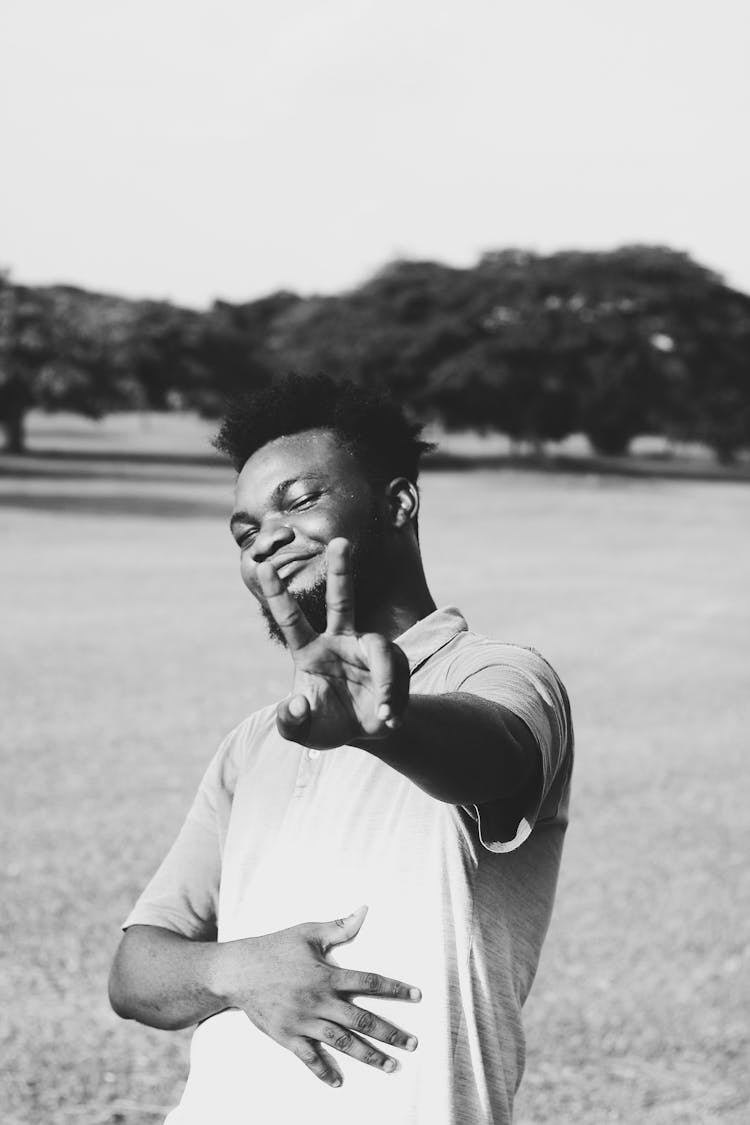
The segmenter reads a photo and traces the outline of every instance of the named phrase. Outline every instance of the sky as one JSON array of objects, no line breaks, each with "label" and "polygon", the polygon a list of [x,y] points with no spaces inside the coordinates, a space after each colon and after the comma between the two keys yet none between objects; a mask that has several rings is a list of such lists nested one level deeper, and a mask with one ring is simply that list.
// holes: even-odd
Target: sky
[{"label": "sky", "polygon": [[750,197],[750,7],[745,0],[512,0],[281,0],[267,4],[236,0],[3,0],[0,21],[0,266],[25,283],[59,282],[202,307],[214,299],[247,300],[284,287],[304,294],[350,289],[393,258],[425,258],[468,266],[485,250],[516,246],[546,252],[564,248],[603,249],[627,243],[659,243],[687,251],[739,288],[750,291],[750,242],[747,216]]}]

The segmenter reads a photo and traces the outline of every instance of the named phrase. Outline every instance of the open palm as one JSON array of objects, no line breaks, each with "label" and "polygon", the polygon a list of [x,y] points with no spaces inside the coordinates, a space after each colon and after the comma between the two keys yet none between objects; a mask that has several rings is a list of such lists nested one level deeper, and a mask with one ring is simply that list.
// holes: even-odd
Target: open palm
[{"label": "open palm", "polygon": [[294,663],[294,678],[290,696],[280,704],[277,713],[277,726],[283,737],[312,748],[329,749],[364,739],[385,738],[397,725],[408,701],[409,669],[405,655],[399,647],[377,633],[359,634],[354,629],[354,601],[349,542],[338,537],[328,544],[327,607],[327,629],[322,635],[315,631],[277,573],[271,560],[258,565],[258,578],[268,606],[283,634]]}]

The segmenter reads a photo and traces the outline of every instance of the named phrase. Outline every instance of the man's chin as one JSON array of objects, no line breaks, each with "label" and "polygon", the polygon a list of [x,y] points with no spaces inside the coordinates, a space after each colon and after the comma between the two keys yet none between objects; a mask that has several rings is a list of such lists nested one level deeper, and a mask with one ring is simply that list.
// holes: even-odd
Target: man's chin
[{"label": "man's chin", "polygon": [[[352,547],[352,576],[354,591],[355,615],[355,628],[359,629],[361,624],[366,621],[383,587],[385,571],[384,560],[378,529],[377,510],[373,511],[371,532]],[[313,629],[320,634],[325,632],[327,625],[327,606],[326,602],[327,570],[324,559],[317,555],[298,572],[293,573],[285,583],[286,589],[295,600]],[[260,602],[261,610],[271,639],[286,647],[286,640],[266,604]]]}]

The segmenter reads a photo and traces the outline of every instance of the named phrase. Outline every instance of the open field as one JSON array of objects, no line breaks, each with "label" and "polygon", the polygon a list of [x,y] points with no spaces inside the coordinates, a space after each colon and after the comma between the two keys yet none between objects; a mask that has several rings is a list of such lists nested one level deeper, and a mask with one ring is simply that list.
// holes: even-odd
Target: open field
[{"label": "open field", "polygon": [[[578,739],[574,802],[556,912],[527,1012],[529,1061],[518,1104],[518,1125],[742,1125],[750,1120],[750,627],[750,488],[745,484],[483,470],[458,472],[440,469],[423,476],[422,539],[435,600],[459,604],[476,630],[539,648],[555,664],[571,693]],[[123,916],[171,841],[217,740],[249,710],[287,691],[286,659],[270,646],[239,578],[235,548],[226,529],[232,474],[199,458],[206,449],[176,431],[166,436],[174,452],[198,457],[186,462],[76,458],[86,442],[74,431],[52,435],[70,456],[0,464],[0,622],[3,702],[0,714],[3,874],[0,1048],[0,1115],[5,1125],[150,1125],[161,1120],[184,1080],[189,1034],[157,1032],[117,1020],[107,1007],[106,976]],[[93,452],[128,453],[130,438],[105,434]],[[161,451],[165,437],[158,427],[141,435],[140,452]]]}]

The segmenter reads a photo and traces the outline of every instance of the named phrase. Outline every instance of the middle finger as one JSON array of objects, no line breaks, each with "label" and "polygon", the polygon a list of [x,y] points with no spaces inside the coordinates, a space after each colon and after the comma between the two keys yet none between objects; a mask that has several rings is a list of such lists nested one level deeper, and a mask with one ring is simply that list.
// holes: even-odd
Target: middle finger
[{"label": "middle finger", "polygon": [[351,1003],[341,1002],[326,1016],[339,1025],[387,1044],[409,1051],[414,1051],[418,1044],[417,1037],[369,1011]]},{"label": "middle finger", "polygon": [[387,1072],[392,1072],[398,1068],[397,1061],[347,1029],[327,1020],[315,1020],[304,1026],[305,1035],[340,1051],[359,1061]]}]

